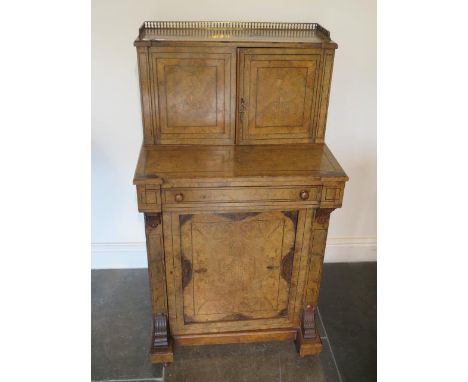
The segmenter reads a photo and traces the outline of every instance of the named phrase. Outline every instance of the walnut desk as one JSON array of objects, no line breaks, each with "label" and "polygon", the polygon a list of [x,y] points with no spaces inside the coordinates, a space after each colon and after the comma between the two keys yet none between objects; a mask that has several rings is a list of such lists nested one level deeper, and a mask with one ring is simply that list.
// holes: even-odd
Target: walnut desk
[{"label": "walnut desk", "polygon": [[335,43],[330,40],[328,31],[316,24],[212,22],[145,22],[135,43],[138,55],[144,138],[134,179],[136,185],[139,211],[144,212],[153,320],[151,362],[173,362],[173,345],[198,345],[280,340],[294,340],[300,356],[318,354],[322,348],[314,314],[317,302],[330,213],[342,204],[346,175],[324,142],[325,127]]}]

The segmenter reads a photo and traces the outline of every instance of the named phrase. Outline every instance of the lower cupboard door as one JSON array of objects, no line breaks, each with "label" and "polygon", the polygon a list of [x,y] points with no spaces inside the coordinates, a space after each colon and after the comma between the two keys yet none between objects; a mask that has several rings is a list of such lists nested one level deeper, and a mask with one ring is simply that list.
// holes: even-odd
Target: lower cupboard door
[{"label": "lower cupboard door", "polygon": [[290,328],[298,325],[308,250],[311,210],[246,212],[189,214],[165,213],[164,218],[165,242],[171,331],[175,334],[206,333],[224,331],[254,330],[272,328]]}]

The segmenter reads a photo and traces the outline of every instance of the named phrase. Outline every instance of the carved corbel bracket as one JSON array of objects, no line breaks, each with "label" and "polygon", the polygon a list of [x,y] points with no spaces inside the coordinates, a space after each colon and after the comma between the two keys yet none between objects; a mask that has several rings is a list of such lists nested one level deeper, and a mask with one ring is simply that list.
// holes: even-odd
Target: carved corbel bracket
[{"label": "carved corbel bracket", "polygon": [[315,307],[311,305],[304,306],[300,327],[298,331],[295,342],[296,344],[296,348],[300,356],[303,357],[309,355],[315,355],[321,352],[323,347],[321,341],[320,336],[317,329],[315,321]]},{"label": "carved corbel bracket", "polygon": [[168,323],[167,315],[163,313],[158,313],[153,316],[153,332],[151,348],[150,355],[150,361],[153,363],[162,363],[166,366],[172,362],[174,358],[173,349],[173,344],[172,340],[169,336]]},{"label": "carved corbel bracket", "polygon": [[153,330],[152,351],[156,351],[160,349],[166,348],[169,346],[168,335],[168,330],[167,319],[166,315],[162,313],[158,313],[153,316]]},{"label": "carved corbel bracket", "polygon": [[150,232],[157,228],[161,223],[161,214],[145,214],[145,227],[147,232]]},{"label": "carved corbel bracket", "polygon": [[303,338],[307,340],[310,339],[315,339],[317,334],[316,335],[315,316],[315,309],[312,305],[307,305],[304,309],[303,311],[303,315],[301,324],[301,328],[303,336]]},{"label": "carved corbel bracket", "polygon": [[321,209],[317,209],[315,217],[316,222],[321,225],[326,225],[329,221],[331,212],[335,211],[334,210],[334,208],[319,208]]}]

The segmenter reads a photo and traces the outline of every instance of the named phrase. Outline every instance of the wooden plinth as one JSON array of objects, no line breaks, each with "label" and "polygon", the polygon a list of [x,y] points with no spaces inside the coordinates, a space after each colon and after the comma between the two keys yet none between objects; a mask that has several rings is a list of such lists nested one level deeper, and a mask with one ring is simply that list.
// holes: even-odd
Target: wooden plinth
[{"label": "wooden plinth", "polygon": [[159,349],[152,348],[150,355],[150,362],[153,363],[163,363],[165,364],[172,363],[174,359],[173,352],[173,343],[172,339],[169,339],[169,343],[168,347]]},{"label": "wooden plinth", "polygon": [[298,329],[295,342],[297,351],[301,357],[312,355],[316,355],[320,353],[323,347],[318,329],[316,329],[316,337],[313,339],[304,339],[302,331]]},{"label": "wooden plinth", "polygon": [[271,330],[263,330],[239,332],[231,332],[207,334],[181,335],[174,336],[175,344],[185,346],[200,345],[225,344],[240,343],[263,342],[276,341],[282,341],[294,339],[296,335],[296,329],[273,329]]},{"label": "wooden plinth", "polygon": [[319,354],[323,348],[318,329],[316,329],[316,337],[313,339],[304,339],[303,335],[301,330],[277,330],[251,331],[232,333],[185,335],[174,336],[174,341],[170,338],[168,347],[160,349],[152,349],[150,356],[151,363],[163,363],[165,364],[172,363],[174,359],[173,350],[173,343],[183,346],[206,345],[219,344],[242,343],[280,341],[295,339],[296,349],[301,357]]}]

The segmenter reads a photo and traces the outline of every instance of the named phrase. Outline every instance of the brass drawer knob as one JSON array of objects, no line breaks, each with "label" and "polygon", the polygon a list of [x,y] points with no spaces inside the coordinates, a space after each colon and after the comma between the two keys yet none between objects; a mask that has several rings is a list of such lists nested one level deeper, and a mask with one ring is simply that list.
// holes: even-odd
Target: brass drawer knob
[{"label": "brass drawer knob", "polygon": [[182,202],[184,198],[183,194],[181,193],[179,193],[175,195],[175,201],[178,202]]},{"label": "brass drawer knob", "polygon": [[300,198],[303,200],[308,200],[309,196],[309,192],[305,190],[304,190],[300,192]]}]

